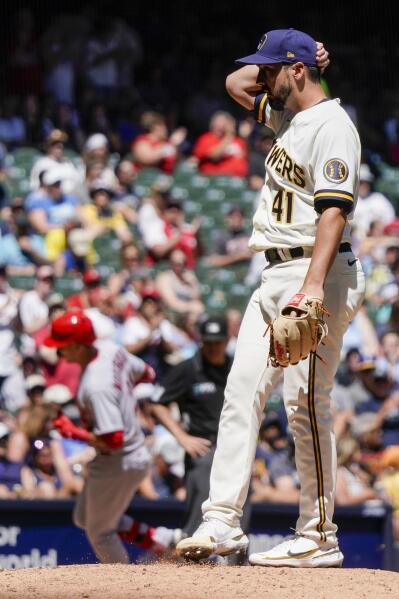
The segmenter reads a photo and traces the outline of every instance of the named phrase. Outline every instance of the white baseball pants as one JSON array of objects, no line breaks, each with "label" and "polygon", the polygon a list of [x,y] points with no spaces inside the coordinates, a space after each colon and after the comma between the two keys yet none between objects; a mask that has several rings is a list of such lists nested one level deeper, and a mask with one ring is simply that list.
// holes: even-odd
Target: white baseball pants
[{"label": "white baseball pants", "polygon": [[340,357],[343,334],[362,303],[365,286],[364,273],[351,251],[337,255],[326,281],[324,302],[331,315],[326,317],[329,333],[317,352],[325,361],[318,360],[314,354],[297,365],[281,369],[268,365],[269,339],[265,333],[267,324],[301,287],[309,266],[310,258],[301,258],[268,266],[263,272],[261,286],[254,293],[247,307],[240,330],[233,365],[226,385],[224,406],[221,415],[217,444],[210,479],[210,497],[202,506],[204,515],[220,519],[234,526],[238,526],[249,486],[252,467],[265,403],[276,380],[283,373],[284,401],[289,424],[295,443],[295,457],[300,483],[300,512],[296,527],[304,535],[315,540],[335,544],[337,527],[333,522],[334,500],[336,473],[336,452],[330,405],[330,394]]}]

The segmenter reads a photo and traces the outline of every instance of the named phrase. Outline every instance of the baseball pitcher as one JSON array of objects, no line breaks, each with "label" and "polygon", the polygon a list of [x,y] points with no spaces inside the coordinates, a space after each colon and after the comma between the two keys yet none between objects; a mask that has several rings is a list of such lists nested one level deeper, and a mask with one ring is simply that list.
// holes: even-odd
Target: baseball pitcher
[{"label": "baseball pitcher", "polygon": [[329,394],[339,362],[343,334],[362,302],[365,284],[362,269],[351,248],[350,223],[357,196],[361,147],[356,127],[336,99],[327,98],[320,83],[320,68],[328,64],[328,54],[306,33],[288,29],[270,31],[263,36],[255,53],[237,61],[246,65],[227,77],[227,90],[236,101],[253,112],[256,120],[272,129],[276,138],[266,160],[266,176],[258,208],[254,216],[250,248],[265,253],[267,261],[260,286],[251,298],[242,323],[233,364],[228,380],[211,475],[209,499],[203,504],[203,522],[191,538],[181,541],[177,547],[179,555],[194,559],[215,553],[224,555],[241,549],[249,543],[239,527],[243,504],[247,495],[260,424],[266,400],[277,378],[283,373],[285,408],[295,443],[296,464],[300,481],[300,510],[295,537],[266,552],[253,554],[248,558],[251,564],[271,566],[322,567],[341,566],[343,559],[336,536],[337,528],[333,520],[336,458]]}]

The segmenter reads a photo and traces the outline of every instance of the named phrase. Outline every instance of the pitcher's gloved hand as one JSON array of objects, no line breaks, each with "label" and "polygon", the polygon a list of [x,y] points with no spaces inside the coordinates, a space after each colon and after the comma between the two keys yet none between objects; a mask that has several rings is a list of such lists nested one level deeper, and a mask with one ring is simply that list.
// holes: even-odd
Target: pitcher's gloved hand
[{"label": "pitcher's gloved hand", "polygon": [[327,325],[324,321],[324,317],[328,312],[319,298],[311,297],[298,293],[293,297],[269,326],[270,334],[270,342],[269,359],[272,366],[277,367],[285,367],[296,364],[301,360],[306,359],[311,352],[316,352],[317,346],[328,333]]}]

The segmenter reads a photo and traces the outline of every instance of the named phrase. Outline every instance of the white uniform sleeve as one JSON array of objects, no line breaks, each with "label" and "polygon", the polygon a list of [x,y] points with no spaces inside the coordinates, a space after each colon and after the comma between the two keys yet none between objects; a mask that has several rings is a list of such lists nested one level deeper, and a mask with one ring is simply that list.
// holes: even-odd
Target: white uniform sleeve
[{"label": "white uniform sleeve", "polygon": [[135,383],[142,381],[143,377],[147,372],[149,368],[147,364],[141,359],[127,352],[129,363],[129,368],[130,380]]},{"label": "white uniform sleeve", "polygon": [[282,123],[285,119],[287,115],[287,111],[285,110],[281,111],[273,110],[270,105],[267,99],[267,92],[262,92],[257,94],[255,98],[254,109],[254,115],[257,122],[264,125],[268,127],[275,133],[279,130]]},{"label": "white uniform sleeve", "polygon": [[84,398],[84,402],[92,414],[94,422],[93,431],[95,435],[101,435],[113,432],[124,430],[124,425],[121,411],[118,400],[118,390],[106,389],[102,390],[92,390],[89,395]]},{"label": "white uniform sleeve", "polygon": [[314,174],[314,206],[316,211],[321,213],[324,208],[335,206],[342,208],[348,213],[354,209],[358,186],[360,158],[360,142],[355,130],[344,122],[340,123],[335,120],[331,120],[324,124],[317,133],[315,140],[313,152],[310,161],[310,167]]}]

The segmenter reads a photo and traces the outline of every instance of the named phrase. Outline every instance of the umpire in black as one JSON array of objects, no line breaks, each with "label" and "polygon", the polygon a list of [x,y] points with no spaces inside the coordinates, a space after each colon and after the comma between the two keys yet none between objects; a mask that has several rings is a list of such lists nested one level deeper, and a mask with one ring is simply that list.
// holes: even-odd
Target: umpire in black
[{"label": "umpire in black", "polygon": [[[157,403],[152,404],[153,415],[170,431],[185,450],[185,480],[187,496],[186,502],[187,511],[182,533],[188,536],[192,535],[202,520],[201,504],[208,498],[210,472],[216,443],[219,421],[224,399],[224,390],[232,362],[225,352],[228,339],[227,324],[224,318],[214,317],[203,321],[200,326],[201,346],[198,352],[191,358],[180,363],[171,369],[163,379],[163,391]],[[172,416],[168,407],[173,402],[178,403],[181,415],[181,422],[177,422]]]}]

